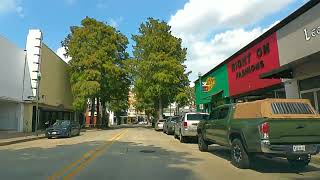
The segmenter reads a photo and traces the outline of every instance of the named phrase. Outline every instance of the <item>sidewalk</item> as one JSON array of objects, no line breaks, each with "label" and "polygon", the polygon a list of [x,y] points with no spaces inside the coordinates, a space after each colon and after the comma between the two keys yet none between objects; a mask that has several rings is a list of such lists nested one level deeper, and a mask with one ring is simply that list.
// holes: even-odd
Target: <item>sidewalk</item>
[{"label": "sidewalk", "polygon": [[39,139],[45,138],[45,134],[43,132],[39,132],[39,133],[38,137],[35,133],[26,133],[16,132],[4,131],[0,131],[0,146],[3,146],[17,143],[31,141]]},{"label": "sidewalk", "polygon": [[315,164],[319,164],[320,166],[320,154],[318,154],[312,157],[311,162]]}]

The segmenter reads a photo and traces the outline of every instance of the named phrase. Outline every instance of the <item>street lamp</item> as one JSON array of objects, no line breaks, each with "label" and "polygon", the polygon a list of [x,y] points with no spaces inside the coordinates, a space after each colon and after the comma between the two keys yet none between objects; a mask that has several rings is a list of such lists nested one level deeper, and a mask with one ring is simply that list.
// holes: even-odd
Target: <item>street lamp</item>
[{"label": "street lamp", "polygon": [[200,72],[198,72],[199,82],[200,94],[199,98],[200,96],[199,103],[200,101],[199,108],[202,112],[201,108],[201,104],[202,90],[202,81],[201,76],[202,78],[202,73]]}]

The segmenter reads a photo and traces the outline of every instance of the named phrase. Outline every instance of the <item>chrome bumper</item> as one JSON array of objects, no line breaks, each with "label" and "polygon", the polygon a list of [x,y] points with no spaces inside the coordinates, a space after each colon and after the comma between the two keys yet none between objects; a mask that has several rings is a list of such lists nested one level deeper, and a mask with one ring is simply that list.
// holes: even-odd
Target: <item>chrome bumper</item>
[{"label": "chrome bumper", "polygon": [[320,148],[319,144],[309,144],[305,145],[305,151],[294,152],[293,150],[293,146],[292,144],[288,145],[272,145],[269,140],[262,140],[261,143],[261,151],[264,153],[270,154],[289,155],[294,155],[309,154],[314,155],[319,153],[319,148]]}]

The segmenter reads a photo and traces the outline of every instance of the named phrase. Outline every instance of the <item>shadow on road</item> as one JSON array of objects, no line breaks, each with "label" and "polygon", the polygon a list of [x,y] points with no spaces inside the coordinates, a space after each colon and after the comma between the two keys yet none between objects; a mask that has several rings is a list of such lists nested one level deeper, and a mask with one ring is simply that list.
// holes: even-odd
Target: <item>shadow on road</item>
[{"label": "shadow on road", "polygon": [[[289,164],[286,159],[280,158],[271,158],[273,159],[257,156],[256,155],[253,159],[251,169],[262,173],[296,173],[315,172],[319,172],[320,174],[320,168],[312,167],[314,166],[309,166],[305,169],[299,171],[290,167]],[[209,147],[209,151],[210,153],[226,160],[231,161],[230,154],[230,150],[224,147],[216,145],[214,145]]]},{"label": "shadow on road", "polygon": [[[85,173],[81,174],[81,179],[142,179],[140,180],[149,179],[155,180],[172,179],[178,180],[181,179],[197,179],[190,169],[185,168],[186,165],[196,165],[200,159],[190,157],[190,153],[172,151],[153,145],[145,145],[140,143],[119,141],[114,143],[86,167]],[[91,141],[89,142],[79,143],[68,145],[58,145],[46,148],[44,147],[36,147],[20,149],[6,149],[0,150],[0,158],[2,162],[7,162],[0,169],[1,177],[5,179],[45,179],[55,172],[77,160],[90,150],[97,149],[105,144],[108,141]]]}]

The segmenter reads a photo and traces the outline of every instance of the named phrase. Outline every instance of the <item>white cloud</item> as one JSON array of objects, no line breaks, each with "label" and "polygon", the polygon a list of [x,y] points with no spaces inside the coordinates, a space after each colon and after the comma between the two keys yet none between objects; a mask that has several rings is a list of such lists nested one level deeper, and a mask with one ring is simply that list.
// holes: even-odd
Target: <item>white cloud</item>
[{"label": "white cloud", "polygon": [[223,0],[189,0],[182,9],[178,10],[175,14],[171,16],[169,23],[172,27],[172,31],[175,36],[182,38],[184,46],[188,48],[188,55],[186,63],[187,69],[192,71],[189,80],[194,81],[197,77],[198,71],[204,74],[241,48],[256,38],[272,26],[265,28],[263,27],[248,28],[249,25],[254,25],[266,16],[273,14],[294,1],[295,0],[271,0],[267,1],[259,0]]},{"label": "white cloud", "polygon": [[117,28],[118,28],[119,24],[123,21],[123,17],[121,17],[114,19],[115,18],[110,18],[109,21],[109,23],[112,27]]},{"label": "white cloud", "polygon": [[64,47],[61,47],[57,49],[56,54],[63,60],[67,63],[71,60],[71,57],[66,57],[65,55],[66,51]]},{"label": "white cloud", "polygon": [[14,12],[15,12],[22,18],[24,18],[23,6],[22,8],[21,4],[21,0],[1,0],[0,3],[0,15],[3,14]]}]

